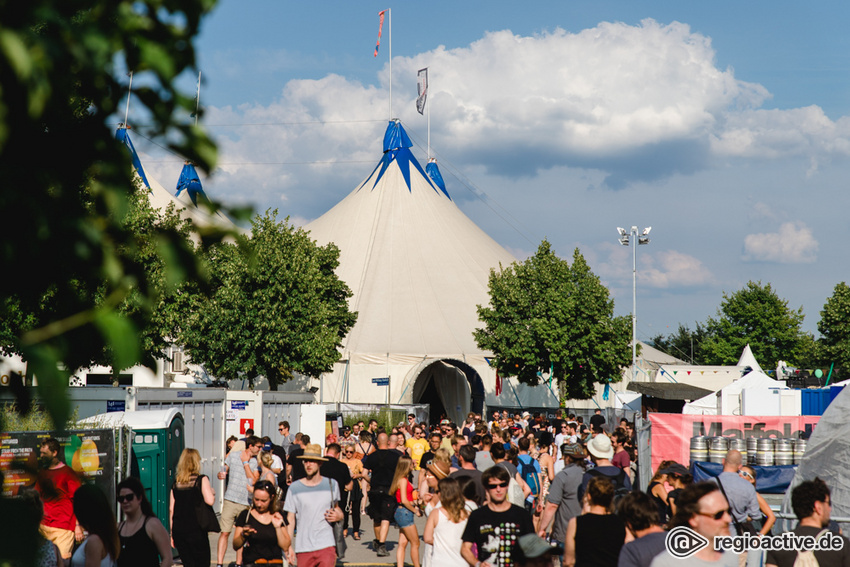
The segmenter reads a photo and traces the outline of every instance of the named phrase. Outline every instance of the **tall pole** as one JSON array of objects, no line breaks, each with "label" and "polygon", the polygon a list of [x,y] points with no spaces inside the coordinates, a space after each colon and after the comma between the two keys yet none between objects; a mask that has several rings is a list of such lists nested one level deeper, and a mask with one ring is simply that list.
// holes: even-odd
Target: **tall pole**
[{"label": "tall pole", "polygon": [[197,86],[196,103],[195,120],[195,126],[197,126],[198,120],[199,107],[200,99],[201,75],[201,71],[199,71],[198,81]]},{"label": "tall pole", "polygon": [[388,9],[389,39],[389,120],[393,120],[392,103],[392,28],[391,9],[392,8]]},{"label": "tall pole", "polygon": [[631,226],[633,257],[633,301],[632,324],[632,381],[636,381],[637,377],[636,358],[636,252],[638,245],[638,231],[637,226]]},{"label": "tall pole", "polygon": [[128,120],[130,100],[132,89],[133,71],[129,71],[129,78],[128,95],[125,112],[125,118],[124,125],[126,129],[128,126]]}]

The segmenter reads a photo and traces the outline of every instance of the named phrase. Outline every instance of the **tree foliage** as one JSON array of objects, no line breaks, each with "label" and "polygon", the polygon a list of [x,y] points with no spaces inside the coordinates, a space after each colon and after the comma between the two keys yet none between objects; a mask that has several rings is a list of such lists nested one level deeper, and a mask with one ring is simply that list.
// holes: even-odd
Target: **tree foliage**
[{"label": "tree foliage", "polygon": [[197,296],[190,319],[184,323],[180,338],[193,362],[201,364],[215,377],[227,379],[266,377],[272,390],[288,379],[294,371],[313,376],[330,371],[339,358],[341,342],[356,320],[356,313],[349,312],[347,301],[352,292],[333,272],[338,265],[339,249],[334,245],[318,246],[305,231],[275,220],[276,211],[254,218],[252,235],[238,245],[223,243],[212,248],[207,258],[214,290],[210,297]]},{"label": "tree foliage", "polygon": [[[69,374],[83,362],[98,358],[106,346],[113,365],[122,368],[142,360],[138,321],[119,308],[132,293],[140,314],[151,314],[159,302],[138,252],[144,246],[125,218],[131,206],[133,179],[129,157],[113,137],[115,117],[127,93],[125,70],[134,70],[136,78],[134,113],[146,113],[147,135],[170,140],[170,147],[208,172],[216,157],[213,142],[187,118],[193,107],[191,95],[184,95],[175,87],[179,75],[195,67],[193,41],[203,16],[214,6],[214,0],[30,0],[0,3],[0,207],[5,213],[5,237],[0,245],[0,257],[9,274],[0,284],[2,318],[15,309],[23,317],[49,309],[49,320],[19,321],[24,332],[12,338],[37,376],[41,395],[57,424],[64,424],[70,407],[65,392]],[[180,232],[161,225],[144,237],[155,243],[168,281],[200,278],[192,252]]]},{"label": "tree foliage", "polygon": [[802,307],[795,310],[788,307],[787,301],[780,298],[769,284],[763,285],[759,282],[750,281],[744,288],[731,294],[723,294],[723,301],[717,312],[717,318],[709,318],[705,328],[709,335],[702,343],[702,353],[706,364],[729,365],[736,364],[745,346],[749,344],[756,359],[763,368],[775,368],[778,360],[784,360],[794,364],[803,353],[804,337],[801,327],[804,317]]},{"label": "tree foliage", "polygon": [[827,364],[834,363],[837,370],[845,377],[850,371],[850,286],[845,282],[840,282],[835,287],[833,293],[827,300],[821,313],[821,318],[818,324],[818,330],[821,336],[818,342],[822,359]]},{"label": "tree foliage", "polygon": [[684,360],[697,365],[706,364],[702,344],[708,335],[706,328],[701,324],[697,322],[695,328],[692,332],[688,326],[680,324],[677,331],[665,337],[660,334],[652,338],[650,342],[657,348],[671,356]]},{"label": "tree foliage", "polygon": [[505,268],[500,272],[491,269],[489,280],[490,306],[478,306],[478,314],[485,327],[474,330],[474,337],[479,347],[494,353],[496,370],[503,376],[516,376],[525,384],[538,384],[541,374],[551,372],[562,385],[567,399],[585,399],[594,396],[596,382],[619,381],[622,367],[629,365],[631,358],[629,317],[613,317],[614,304],[607,290],[592,272],[578,249],[574,251],[572,264],[557,257],[548,241],[543,240],[534,256]]}]

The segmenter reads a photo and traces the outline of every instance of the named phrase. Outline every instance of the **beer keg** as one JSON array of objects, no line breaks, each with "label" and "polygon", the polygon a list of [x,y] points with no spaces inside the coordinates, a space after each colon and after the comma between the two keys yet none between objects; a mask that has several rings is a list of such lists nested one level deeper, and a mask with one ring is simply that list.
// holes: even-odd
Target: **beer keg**
[{"label": "beer keg", "polygon": [[793,464],[800,464],[801,461],[805,453],[807,444],[807,439],[793,439]]},{"label": "beer keg", "polygon": [[757,449],[757,443],[759,439],[758,437],[749,437],[746,439],[747,455],[747,463],[751,465],[756,465]]},{"label": "beer keg", "polygon": [[699,462],[705,462],[709,460],[708,443],[708,438],[704,436],[696,436],[691,438],[690,443],[690,463]]},{"label": "beer keg", "polygon": [[770,466],[774,465],[774,446],[775,440],[772,438],[768,438],[759,438],[757,444],[757,453],[756,464],[760,466]]},{"label": "beer keg", "polygon": [[775,465],[793,465],[793,440],[788,438],[775,439],[774,448],[774,461]]},{"label": "beer keg", "polygon": [[728,438],[724,437],[712,437],[709,441],[709,461],[715,463],[722,463],[728,450]]}]

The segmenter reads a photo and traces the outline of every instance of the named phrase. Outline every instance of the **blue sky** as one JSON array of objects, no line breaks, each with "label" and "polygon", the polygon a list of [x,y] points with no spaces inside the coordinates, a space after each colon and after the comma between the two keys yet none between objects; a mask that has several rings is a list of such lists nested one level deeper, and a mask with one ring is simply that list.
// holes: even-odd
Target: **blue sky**
[{"label": "blue sky", "polygon": [[[196,48],[204,78],[202,89],[203,121],[220,144],[220,166],[204,184],[211,196],[236,204],[252,203],[257,211],[274,207],[300,224],[316,218],[351,191],[380,158],[380,140],[387,122],[388,29],[385,24],[380,56],[373,58],[380,9],[393,8],[393,110],[419,145],[414,152],[423,159],[426,121],[415,112],[416,70],[428,65],[431,75],[431,141],[451,195],[466,214],[519,258],[528,256],[545,236],[564,258],[577,246],[613,293],[619,315],[631,312],[631,250],[616,243],[616,226],[653,226],[651,245],[638,249],[638,339],[645,339],[713,316],[725,292],[733,292],[752,279],[771,284],[792,307],[804,307],[806,330],[815,331],[820,310],[835,284],[850,277],[848,178],[850,174],[850,9],[844,3],[740,2],[433,2],[427,3],[223,1],[204,25]],[[181,162],[136,138],[147,168],[168,188],[176,181]]]}]

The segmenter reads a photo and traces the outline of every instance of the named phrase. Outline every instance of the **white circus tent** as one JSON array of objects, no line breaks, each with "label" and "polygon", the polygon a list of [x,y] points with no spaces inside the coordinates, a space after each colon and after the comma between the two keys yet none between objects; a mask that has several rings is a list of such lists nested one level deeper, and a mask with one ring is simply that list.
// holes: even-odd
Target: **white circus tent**
[{"label": "white circus tent", "polygon": [[322,402],[354,402],[426,403],[459,421],[470,410],[481,411],[483,405],[504,407],[553,407],[558,401],[546,386],[525,387],[503,379],[501,396],[496,396],[496,374],[486,360],[492,355],[478,348],[471,332],[480,325],[475,305],[489,303],[488,280],[490,270],[508,266],[516,259],[465,216],[451,198],[447,190],[432,181],[410,151],[412,144],[399,121],[390,122],[384,138],[384,156],[368,177],[332,209],[305,227],[319,244],[334,243],[340,248],[340,264],[336,272],[354,292],[349,306],[359,313],[357,323],[343,341],[342,358],[332,372],[322,376]]}]

